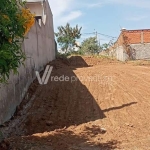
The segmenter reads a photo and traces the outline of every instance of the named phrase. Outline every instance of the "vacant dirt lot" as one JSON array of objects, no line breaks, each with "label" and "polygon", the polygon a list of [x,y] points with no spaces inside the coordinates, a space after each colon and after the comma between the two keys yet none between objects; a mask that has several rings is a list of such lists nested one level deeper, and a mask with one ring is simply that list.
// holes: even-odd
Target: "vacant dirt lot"
[{"label": "vacant dirt lot", "polygon": [[[148,65],[144,66],[139,66],[132,63],[127,64],[112,60],[92,57],[87,57],[73,56],[68,60],[62,59],[56,60],[50,63],[54,67],[48,85],[38,85],[37,80],[32,84],[26,97],[22,105],[18,109],[14,118],[2,128],[3,136],[7,137],[2,143],[1,149],[26,150],[110,150],[114,149],[131,150],[146,150],[150,149],[150,68]],[[55,82],[53,77],[62,77],[60,78],[55,78]]]}]

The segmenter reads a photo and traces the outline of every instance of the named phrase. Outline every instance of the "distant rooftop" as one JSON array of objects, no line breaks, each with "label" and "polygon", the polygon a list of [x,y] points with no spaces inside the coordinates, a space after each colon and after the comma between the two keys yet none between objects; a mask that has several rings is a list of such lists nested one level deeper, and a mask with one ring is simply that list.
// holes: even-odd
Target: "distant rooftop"
[{"label": "distant rooftop", "polygon": [[122,29],[121,30],[121,31],[128,32],[137,32],[146,31],[150,31],[150,29],[140,29],[128,30],[124,28]]},{"label": "distant rooftop", "polygon": [[37,2],[42,2],[46,0],[26,0],[26,2],[34,2],[32,3]]}]

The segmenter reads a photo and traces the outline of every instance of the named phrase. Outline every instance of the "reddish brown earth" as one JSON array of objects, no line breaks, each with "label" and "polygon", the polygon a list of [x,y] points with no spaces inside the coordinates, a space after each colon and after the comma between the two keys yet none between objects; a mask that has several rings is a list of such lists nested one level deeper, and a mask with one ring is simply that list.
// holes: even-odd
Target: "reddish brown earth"
[{"label": "reddish brown earth", "polygon": [[[54,68],[51,76],[68,76],[69,81],[58,81],[58,82],[49,80],[48,85],[39,85],[37,81],[32,84],[26,97],[22,105],[18,109],[14,118],[1,129],[6,138],[2,143],[0,149],[23,150],[111,150],[115,149],[130,150],[146,150],[150,149],[150,68],[148,65],[144,66],[139,66],[132,63],[123,63],[113,60],[91,57],[72,56],[69,60],[61,59],[56,60],[50,63]],[[77,81],[77,77],[81,79]]]}]

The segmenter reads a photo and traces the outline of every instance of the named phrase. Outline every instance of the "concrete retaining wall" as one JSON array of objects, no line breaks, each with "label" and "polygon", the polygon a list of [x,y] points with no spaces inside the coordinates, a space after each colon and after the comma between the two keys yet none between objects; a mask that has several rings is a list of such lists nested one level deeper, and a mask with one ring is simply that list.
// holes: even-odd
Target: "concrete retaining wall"
[{"label": "concrete retaining wall", "polygon": [[131,46],[133,59],[150,59],[150,43],[145,43],[147,44],[133,44],[129,46]]},{"label": "concrete retaining wall", "polygon": [[130,56],[125,52],[127,51],[125,51],[123,46],[119,46],[114,49],[115,50],[110,50],[109,52],[109,56],[114,57],[121,61],[125,61],[130,59],[131,60],[147,59],[150,59],[150,43],[142,44],[143,43],[139,44],[130,44]]},{"label": "concrete retaining wall", "polygon": [[0,124],[1,124],[10,119],[13,115],[16,109],[16,108],[21,102],[24,97],[26,92],[27,92],[29,86],[35,78],[35,71],[41,71],[46,64],[50,61],[54,59],[55,59],[55,47],[54,36],[53,23],[53,19],[52,14],[47,1],[46,2],[44,7],[47,9],[45,9],[47,17],[46,18],[46,24],[41,24],[41,26],[40,26],[37,21],[26,37],[25,41],[22,45],[22,49],[25,51],[27,58],[25,62],[25,67],[23,66],[22,65],[19,69],[19,74],[17,75],[11,75],[9,80],[9,84],[7,85],[1,85],[0,92]]}]

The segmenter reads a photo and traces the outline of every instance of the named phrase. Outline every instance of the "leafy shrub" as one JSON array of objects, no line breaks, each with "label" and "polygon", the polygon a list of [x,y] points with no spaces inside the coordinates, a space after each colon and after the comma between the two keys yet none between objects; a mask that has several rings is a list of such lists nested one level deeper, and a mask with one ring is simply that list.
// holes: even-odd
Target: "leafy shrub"
[{"label": "leafy shrub", "polygon": [[0,0],[0,83],[5,83],[8,79],[11,71],[14,71],[12,72],[17,73],[17,70],[24,61],[25,59],[25,55],[23,51],[21,49],[21,43],[23,42],[24,36],[29,30],[34,23],[34,15],[31,14],[29,10],[25,9],[25,3],[20,0]]}]

